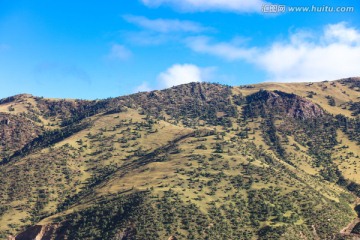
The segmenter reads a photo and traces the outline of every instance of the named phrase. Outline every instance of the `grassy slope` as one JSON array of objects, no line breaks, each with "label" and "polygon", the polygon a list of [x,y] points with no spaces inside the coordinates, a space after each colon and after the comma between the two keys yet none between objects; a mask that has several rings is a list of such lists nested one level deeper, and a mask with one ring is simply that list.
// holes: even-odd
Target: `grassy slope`
[{"label": "grassy slope", "polygon": [[[40,220],[39,215],[50,216],[41,220],[39,224],[47,224],[56,221],[58,217],[91,207],[98,199],[123,192],[131,193],[151,189],[151,195],[156,196],[160,199],[171,189],[177,196],[168,199],[176,199],[183,208],[191,204],[197,206],[201,214],[210,215],[209,210],[214,206],[218,209],[225,220],[224,226],[231,226],[231,217],[226,209],[239,211],[245,216],[241,221],[245,229],[255,237],[257,229],[267,226],[277,227],[286,226],[287,230],[282,234],[290,239],[291,233],[295,227],[297,234],[311,237],[312,233],[308,226],[315,225],[321,235],[328,228],[339,228],[354,216],[345,206],[351,206],[351,198],[347,192],[338,186],[321,180],[318,173],[321,168],[314,167],[306,147],[298,144],[291,135],[288,143],[283,143],[286,153],[294,159],[294,166],[290,165],[277,157],[275,153],[267,145],[260,127],[262,119],[251,122],[236,123],[236,119],[232,119],[233,127],[226,130],[220,126],[216,128],[218,133],[207,136],[189,136],[179,141],[164,152],[155,150],[169,146],[169,142],[196,131],[181,124],[173,125],[171,120],[163,121],[141,115],[138,110],[130,108],[126,111],[108,115],[98,114],[91,117],[92,126],[73,135],[49,148],[44,149],[1,167],[2,179],[2,189],[1,202],[10,207],[0,218],[0,231],[14,234],[22,229],[25,224],[33,224]],[[275,84],[269,83],[257,85],[253,88],[232,88],[234,94],[248,95],[261,89],[284,91],[306,97],[310,90],[317,93],[310,99],[332,114],[343,114],[351,118],[351,111],[340,106],[357,100],[358,93],[337,82],[335,87],[332,83],[315,83],[310,86],[306,84]],[[358,157],[349,155],[350,151],[359,153],[359,145],[350,141],[346,135],[338,132],[338,141],[342,141],[333,157],[346,177],[360,183],[357,172]],[[249,220],[253,216],[247,212],[256,211],[249,194],[269,194],[260,201],[269,207],[285,209],[282,217],[296,216],[293,222],[280,221],[273,215],[266,216],[257,224]],[[163,238],[177,231],[180,236],[189,237],[189,231],[173,223],[174,227],[170,232],[162,231],[159,236]],[[29,102],[35,106],[32,97],[25,97],[24,101],[14,104],[15,114],[28,110],[22,105]],[[81,196],[78,200],[71,202],[59,213],[55,214],[57,206],[65,201],[68,196],[77,196]],[[250,127],[249,137],[245,139],[238,138],[238,128],[242,129]],[[244,201],[247,210],[234,210],[240,195]],[[233,183],[234,176],[241,176],[243,180],[240,188]],[[327,95],[335,97],[336,106],[328,105]],[[320,220],[337,213],[338,219],[322,222]],[[23,179],[16,184],[7,179],[15,179],[20,175]],[[215,220],[207,219],[209,226],[218,226]],[[40,198],[39,189],[46,194],[45,202]],[[53,119],[53,128],[57,128],[59,119]],[[318,212],[318,216],[315,220],[309,210]],[[42,123],[47,126],[50,119],[41,118]],[[0,106],[3,111],[7,111],[9,103]],[[145,201],[151,207],[154,200],[150,198]],[[215,153],[218,144],[222,149],[222,153]],[[271,164],[263,158],[264,154],[272,160]],[[198,127],[207,130],[215,128],[211,126]],[[155,152],[149,159],[142,157]],[[290,207],[282,206],[283,202],[290,203]],[[299,145],[300,151],[296,150],[293,144]],[[161,216],[163,210],[155,208]],[[341,148],[342,144],[350,147],[347,149]],[[348,159],[341,161],[341,155]],[[267,198],[273,195],[276,200]],[[295,192],[300,195],[293,198]]]}]

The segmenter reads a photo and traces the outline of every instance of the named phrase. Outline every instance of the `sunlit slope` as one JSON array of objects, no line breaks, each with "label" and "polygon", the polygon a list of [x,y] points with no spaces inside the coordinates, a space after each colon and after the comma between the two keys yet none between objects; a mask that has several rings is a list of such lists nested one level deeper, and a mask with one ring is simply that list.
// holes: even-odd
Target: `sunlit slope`
[{"label": "sunlit slope", "polygon": [[[3,238],[23,232],[16,239],[25,239],[30,236],[64,239],[120,239],[126,235],[129,239],[166,239],[172,236],[182,239],[319,239],[332,238],[357,215],[353,209],[356,194],[360,194],[359,159],[359,79],[345,79],[333,82],[291,84],[269,83],[251,86],[231,87],[216,84],[192,83],[165,90],[97,101],[53,100],[24,95],[2,100],[0,107],[3,118],[0,127],[6,139],[2,146],[7,150],[0,167],[0,228]],[[21,120],[29,123],[16,134],[12,132],[14,128],[11,124]],[[19,141],[17,136],[28,136]],[[26,228],[37,224],[41,226]]]}]

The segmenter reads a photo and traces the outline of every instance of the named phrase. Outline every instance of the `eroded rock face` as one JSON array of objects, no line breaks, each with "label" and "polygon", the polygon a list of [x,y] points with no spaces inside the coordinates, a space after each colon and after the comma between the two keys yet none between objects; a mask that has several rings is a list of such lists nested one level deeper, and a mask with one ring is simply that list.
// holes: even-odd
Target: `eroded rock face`
[{"label": "eroded rock face", "polygon": [[[317,105],[310,101],[297,95],[284,93],[279,91],[276,91],[272,94],[274,99],[281,99],[282,103],[284,104],[279,104],[279,108],[282,105],[287,113],[287,115],[292,117],[304,119],[320,117],[324,115],[324,111]],[[272,106],[276,106],[276,104]]]},{"label": "eroded rock face", "polygon": [[35,240],[41,239],[41,234],[43,226],[37,225],[36,225],[29,228],[15,237],[15,240],[28,240],[37,239]]},{"label": "eroded rock face", "polygon": [[124,231],[120,231],[120,232],[116,234],[113,240],[129,240],[133,238],[136,234],[136,230],[134,226],[130,227],[127,227]]},{"label": "eroded rock face", "polygon": [[23,117],[4,113],[0,113],[0,158],[5,157],[4,154],[11,154],[15,151],[20,149],[32,140],[38,136],[43,131],[40,127],[36,125],[31,121]]},{"label": "eroded rock face", "polygon": [[10,239],[8,240],[46,240],[61,239],[61,234],[57,234],[56,239],[54,236],[56,231],[59,227],[59,224],[50,224],[48,225],[37,225],[30,227],[23,232],[17,235],[17,236]]},{"label": "eroded rock face", "polygon": [[305,119],[321,117],[325,114],[322,108],[308,100],[294,94],[290,94],[279,91],[267,91],[262,90],[247,97],[248,107],[247,111],[251,114],[265,114],[270,112],[276,114],[285,114],[290,117],[301,119]]}]

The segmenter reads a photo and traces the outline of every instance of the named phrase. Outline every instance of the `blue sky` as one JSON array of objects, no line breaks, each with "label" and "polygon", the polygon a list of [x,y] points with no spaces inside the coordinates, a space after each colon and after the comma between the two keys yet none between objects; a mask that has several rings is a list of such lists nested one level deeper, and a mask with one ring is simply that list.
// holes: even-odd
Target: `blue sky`
[{"label": "blue sky", "polygon": [[[93,99],[119,96],[136,92],[159,89],[193,81],[207,81],[233,85],[253,84],[266,81],[293,82],[329,80],[360,75],[360,0],[282,0],[276,1],[251,0],[146,0],[72,1],[38,0],[26,1],[0,0],[0,98],[21,93],[30,93],[34,95],[48,97]],[[353,7],[353,12],[292,12],[289,8],[294,6],[305,7],[331,7]],[[262,12],[263,6],[282,4],[286,6],[285,12],[275,14]]]}]

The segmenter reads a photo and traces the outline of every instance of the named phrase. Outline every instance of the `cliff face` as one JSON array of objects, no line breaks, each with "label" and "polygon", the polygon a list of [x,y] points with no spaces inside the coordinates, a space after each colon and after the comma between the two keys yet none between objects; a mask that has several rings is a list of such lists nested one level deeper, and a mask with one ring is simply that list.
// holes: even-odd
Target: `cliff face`
[{"label": "cliff face", "polygon": [[50,224],[46,225],[35,225],[30,227],[23,232],[14,237],[12,236],[9,237],[8,240],[59,240],[63,239],[63,235],[59,234],[55,235],[56,230],[58,229],[60,224]]},{"label": "cliff face", "polygon": [[40,126],[36,125],[30,120],[24,117],[20,116],[13,115],[5,113],[0,113],[0,160],[9,156],[16,151],[19,150],[32,140],[36,138],[44,130]]},{"label": "cliff face", "polygon": [[324,116],[324,110],[319,106],[315,104],[309,100],[299,96],[279,91],[272,91],[262,90],[258,92],[251,95],[246,98],[249,105],[246,108],[246,112],[252,114],[258,115],[259,114],[278,114],[285,115],[289,117],[300,119],[308,119],[320,117]]}]

